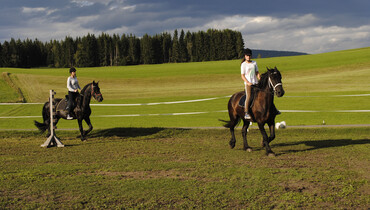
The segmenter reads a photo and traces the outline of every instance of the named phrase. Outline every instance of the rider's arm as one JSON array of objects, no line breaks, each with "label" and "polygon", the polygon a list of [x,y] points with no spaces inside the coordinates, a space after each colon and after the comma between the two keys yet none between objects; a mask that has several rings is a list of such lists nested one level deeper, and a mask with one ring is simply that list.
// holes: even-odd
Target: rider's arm
[{"label": "rider's arm", "polygon": [[244,82],[244,84],[249,85],[247,86],[251,86],[253,84],[249,82],[246,78],[244,74],[241,74],[241,77]]},{"label": "rider's arm", "polygon": [[72,92],[76,92],[75,91],[72,87],[71,84],[71,80],[70,82],[71,78],[69,76],[67,82],[67,87],[68,91]]}]

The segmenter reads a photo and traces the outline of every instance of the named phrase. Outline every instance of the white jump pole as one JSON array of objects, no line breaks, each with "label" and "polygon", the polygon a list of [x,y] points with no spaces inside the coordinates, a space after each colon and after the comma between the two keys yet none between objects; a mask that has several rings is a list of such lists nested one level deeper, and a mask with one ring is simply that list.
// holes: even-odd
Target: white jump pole
[{"label": "white jump pole", "polygon": [[55,128],[54,124],[55,122],[54,120],[56,112],[55,106],[54,99],[55,92],[52,90],[50,90],[49,104],[50,110],[50,135],[46,141],[40,146],[43,147],[50,147],[55,146],[60,147],[64,147],[64,146],[60,140],[55,134]]}]

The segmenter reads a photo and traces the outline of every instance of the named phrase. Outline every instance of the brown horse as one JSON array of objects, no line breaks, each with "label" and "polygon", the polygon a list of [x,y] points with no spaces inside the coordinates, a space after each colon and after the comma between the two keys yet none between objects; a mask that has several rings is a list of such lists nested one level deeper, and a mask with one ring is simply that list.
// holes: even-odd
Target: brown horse
[{"label": "brown horse", "polygon": [[[256,122],[263,137],[262,145],[266,148],[266,155],[271,156],[275,156],[274,152],[271,149],[269,144],[275,137],[275,119],[277,112],[273,102],[275,93],[279,97],[283,96],[285,92],[281,83],[282,76],[276,67],[272,69],[267,68],[267,72],[261,75],[261,78],[258,84],[251,89],[254,91],[253,102],[249,112],[252,118],[251,120],[244,119],[245,111],[239,104],[240,99],[245,95],[245,91],[238,92],[232,95],[228,103],[228,109],[230,121],[226,121],[225,127],[229,128],[232,136],[229,144],[231,148],[234,148],[236,141],[234,131],[235,126],[240,122],[241,118],[244,123],[242,130],[244,145],[243,149],[249,151],[253,151],[247,142],[247,130],[251,121]],[[267,123],[270,130],[270,136],[269,138],[263,126]]]},{"label": "brown horse", "polygon": [[[80,135],[81,140],[86,140],[86,136],[93,128],[90,119],[91,112],[90,103],[91,98],[93,97],[99,102],[103,101],[103,97],[100,90],[98,82],[93,81],[93,82],[88,84],[81,90],[80,94],[77,98],[77,105],[73,111],[73,118],[77,119],[81,136]],[[49,102],[46,102],[43,107],[42,113],[43,119],[43,123],[38,122],[34,121],[35,126],[39,129],[42,133],[48,130],[48,136],[50,136],[50,115],[49,106],[50,106]],[[63,99],[57,98],[55,99],[56,107],[56,116],[54,126],[58,123],[59,119],[67,119],[67,111],[64,109],[67,105],[67,101]],[[89,129],[85,131],[83,129],[82,122],[84,119],[89,127]]]}]

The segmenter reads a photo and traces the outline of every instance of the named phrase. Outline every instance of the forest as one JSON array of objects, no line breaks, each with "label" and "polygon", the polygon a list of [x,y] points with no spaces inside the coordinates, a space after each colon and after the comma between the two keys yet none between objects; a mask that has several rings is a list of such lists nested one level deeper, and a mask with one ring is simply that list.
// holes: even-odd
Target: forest
[{"label": "forest", "polygon": [[131,65],[192,62],[223,60],[227,60],[241,58],[241,54],[244,47],[244,41],[240,32],[227,29],[223,30],[209,29],[207,31],[187,32],[175,30],[173,33],[165,32],[151,36],[147,34],[141,37],[130,34],[119,35],[115,34],[111,35],[103,33],[96,37],[93,33],[82,37],[73,38],[68,36],[63,40],[52,40],[48,42],[42,42],[37,39],[33,40],[29,39],[23,40],[13,38],[0,44],[0,67],[30,68],[35,67],[51,67],[60,68],[73,66],[78,67],[119,66]]}]

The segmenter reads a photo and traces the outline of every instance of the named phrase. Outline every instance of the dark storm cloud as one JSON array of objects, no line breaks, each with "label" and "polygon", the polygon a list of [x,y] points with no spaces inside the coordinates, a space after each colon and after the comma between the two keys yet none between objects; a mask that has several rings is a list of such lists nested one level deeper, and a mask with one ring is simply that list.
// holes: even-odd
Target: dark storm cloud
[{"label": "dark storm cloud", "polygon": [[353,0],[349,1],[335,0],[263,0],[257,1],[253,0],[233,0],[229,1],[217,0],[89,0],[2,0],[0,11],[0,41],[8,40],[12,37],[17,38],[37,38],[46,40],[63,38],[67,35],[74,36],[81,36],[88,32],[97,34],[102,32],[113,33],[130,33],[140,36],[146,33],[153,35],[165,31],[171,32],[175,29],[183,29],[193,31],[214,28],[220,29],[229,28],[241,31],[247,43],[254,47],[290,50],[298,50],[308,52],[322,52],[339,48],[338,43],[344,48],[349,46],[369,45],[369,16],[370,0]]}]

